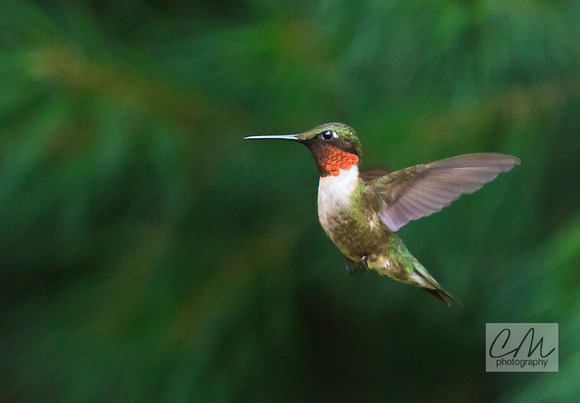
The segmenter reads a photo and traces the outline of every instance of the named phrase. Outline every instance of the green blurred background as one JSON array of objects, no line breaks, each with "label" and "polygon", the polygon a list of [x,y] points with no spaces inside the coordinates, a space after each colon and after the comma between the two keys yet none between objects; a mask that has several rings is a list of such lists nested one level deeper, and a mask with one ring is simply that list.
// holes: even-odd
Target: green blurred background
[{"label": "green blurred background", "polygon": [[[427,401],[572,401],[580,395],[580,6],[578,1],[454,1],[450,0],[348,1],[92,1],[30,2],[5,0],[0,3],[0,361],[0,402],[70,401]],[[241,141],[247,135],[300,132],[329,121],[343,121],[356,129],[364,147],[363,167],[383,163],[395,169],[469,152],[501,152],[521,157],[522,165],[433,216],[412,222],[400,231],[409,249],[464,306],[448,308],[423,291],[374,274],[348,275],[339,252],[320,228],[316,213],[317,174],[309,152],[296,144]],[[487,322],[559,322],[560,371],[556,373],[485,373],[485,326]]]}]

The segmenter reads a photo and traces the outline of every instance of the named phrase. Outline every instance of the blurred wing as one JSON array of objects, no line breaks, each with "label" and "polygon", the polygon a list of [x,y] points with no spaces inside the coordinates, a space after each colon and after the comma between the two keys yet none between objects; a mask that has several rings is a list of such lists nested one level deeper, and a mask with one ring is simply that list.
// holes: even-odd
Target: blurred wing
[{"label": "blurred wing", "polygon": [[391,173],[391,170],[383,166],[374,166],[359,173],[359,177],[366,182],[370,182],[383,177]]},{"label": "blurred wing", "polygon": [[506,155],[489,153],[463,155],[445,159],[427,164],[418,165],[394,172],[370,183],[375,193],[381,198],[382,202],[379,217],[391,232],[397,231],[408,222],[437,212],[464,193],[471,193],[481,188],[484,184],[493,180],[502,172],[506,172],[521,162],[518,158]]}]

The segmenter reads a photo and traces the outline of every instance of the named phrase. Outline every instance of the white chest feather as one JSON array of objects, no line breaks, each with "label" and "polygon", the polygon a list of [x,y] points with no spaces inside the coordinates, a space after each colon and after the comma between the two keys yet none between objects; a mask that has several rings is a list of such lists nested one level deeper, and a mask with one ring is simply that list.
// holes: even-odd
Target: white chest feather
[{"label": "white chest feather", "polygon": [[357,165],[353,165],[349,170],[340,169],[340,174],[336,176],[329,175],[320,179],[318,194],[318,213],[321,224],[327,233],[329,228],[332,217],[337,215],[338,211],[342,208],[346,208],[350,206],[352,193],[356,188],[358,184],[358,169]]}]

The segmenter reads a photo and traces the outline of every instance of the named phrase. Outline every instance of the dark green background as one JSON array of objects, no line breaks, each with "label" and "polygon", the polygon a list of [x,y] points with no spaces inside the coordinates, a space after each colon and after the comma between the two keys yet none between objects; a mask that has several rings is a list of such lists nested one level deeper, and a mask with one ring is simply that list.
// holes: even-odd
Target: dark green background
[{"label": "dark green background", "polygon": [[[0,402],[200,401],[572,401],[580,393],[580,4],[575,1],[263,1],[1,1],[0,11]],[[316,211],[317,173],[308,151],[299,145],[283,142],[243,142],[247,135],[301,132],[328,121],[341,121],[355,127],[364,146],[363,167],[381,163],[395,169],[469,152],[499,152],[519,156],[523,165],[433,216],[409,224],[399,232],[411,251],[464,306],[448,308],[423,291],[371,273],[361,276],[347,275],[339,252],[320,228]],[[556,373],[485,373],[485,326],[487,322],[559,322],[560,371]]]}]

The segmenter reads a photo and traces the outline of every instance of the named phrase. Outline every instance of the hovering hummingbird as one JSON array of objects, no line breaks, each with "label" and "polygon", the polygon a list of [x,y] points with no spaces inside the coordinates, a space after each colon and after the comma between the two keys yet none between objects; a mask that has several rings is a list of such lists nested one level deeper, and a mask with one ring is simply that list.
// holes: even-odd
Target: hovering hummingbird
[{"label": "hovering hummingbird", "polygon": [[453,298],[410,253],[396,232],[411,220],[430,215],[440,210],[464,193],[472,193],[497,177],[499,173],[508,171],[521,162],[517,157],[492,153],[480,153],[457,156],[392,172],[383,169],[359,173],[359,164],[362,154],[361,144],[353,128],[341,123],[327,123],[300,134],[249,136],[244,139],[278,139],[296,141],[306,146],[314,158],[320,177],[318,195],[318,213],[320,222],[325,232],[344,255],[347,270],[355,272],[373,269],[396,280],[421,287],[448,305]]}]

